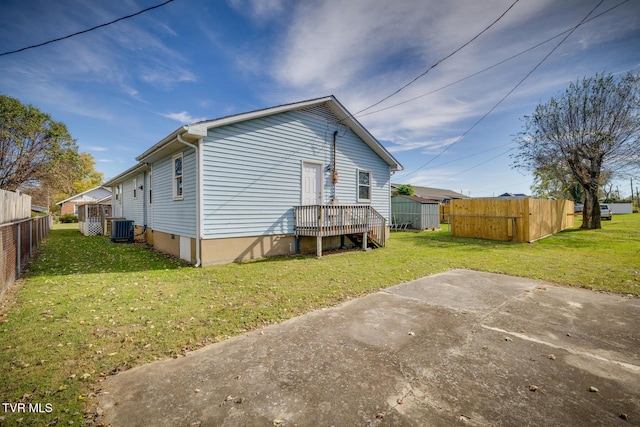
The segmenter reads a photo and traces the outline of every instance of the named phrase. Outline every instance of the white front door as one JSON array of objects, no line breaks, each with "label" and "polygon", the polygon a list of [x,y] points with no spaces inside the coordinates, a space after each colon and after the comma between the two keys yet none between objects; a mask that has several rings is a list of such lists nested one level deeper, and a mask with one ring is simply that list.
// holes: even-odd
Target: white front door
[{"label": "white front door", "polygon": [[302,205],[318,205],[322,204],[322,173],[323,167],[321,164],[304,162],[302,164]]}]

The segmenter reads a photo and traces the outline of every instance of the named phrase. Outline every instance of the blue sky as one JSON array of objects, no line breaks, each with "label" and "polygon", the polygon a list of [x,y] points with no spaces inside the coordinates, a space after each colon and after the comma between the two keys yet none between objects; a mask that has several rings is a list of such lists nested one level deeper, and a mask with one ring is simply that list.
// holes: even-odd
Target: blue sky
[{"label": "blue sky", "polygon": [[[508,9],[514,0],[304,0],[175,0],[163,7],[91,32],[34,49],[0,57],[0,92],[36,106],[66,124],[82,151],[91,153],[107,179],[135,165],[135,157],[183,124],[333,94],[353,114],[394,92],[475,36]],[[522,117],[567,87],[571,81],[600,72],[615,73],[640,72],[640,0],[603,0],[591,17],[619,4],[624,4],[577,28],[533,74],[512,90],[561,40],[562,36],[468,79],[455,83],[522,52],[577,25],[600,0],[519,0],[500,21],[470,44],[387,101],[355,117],[404,165],[405,171],[397,173],[392,181],[457,190],[478,197],[510,192],[530,194],[531,177],[511,168],[514,135],[522,130]],[[86,29],[161,3],[161,0],[57,0],[0,0],[0,52],[15,50]],[[630,192],[628,178],[619,182],[622,197]],[[484,119],[470,129],[510,91],[514,91]]]}]

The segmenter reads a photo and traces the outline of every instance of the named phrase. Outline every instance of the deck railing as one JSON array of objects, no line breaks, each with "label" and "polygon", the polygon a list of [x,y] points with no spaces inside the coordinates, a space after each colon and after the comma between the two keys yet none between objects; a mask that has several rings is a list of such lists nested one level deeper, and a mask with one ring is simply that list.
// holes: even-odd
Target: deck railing
[{"label": "deck railing", "polygon": [[369,205],[308,205],[306,206],[295,206],[295,235],[300,236],[313,236],[317,237],[341,235],[365,234],[379,246],[385,246],[386,228],[386,219]]},{"label": "deck railing", "polygon": [[381,246],[385,246],[386,240],[386,219],[378,212],[372,208],[370,210],[370,229],[369,234],[370,238],[377,242]]}]

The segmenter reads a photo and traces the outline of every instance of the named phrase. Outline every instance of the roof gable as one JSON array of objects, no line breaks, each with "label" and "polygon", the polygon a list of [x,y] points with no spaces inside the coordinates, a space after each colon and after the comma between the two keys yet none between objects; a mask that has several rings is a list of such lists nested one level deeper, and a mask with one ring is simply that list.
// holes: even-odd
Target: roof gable
[{"label": "roof gable", "polygon": [[207,135],[208,130],[232,124],[286,112],[295,111],[320,117],[332,123],[340,123],[348,127],[383,160],[388,164],[393,171],[398,171],[403,169],[402,165],[343,107],[334,96],[320,98],[272,107],[195,123],[181,127],[136,158],[140,162],[148,161],[160,154],[168,152],[172,145],[183,144],[179,139],[192,143]]},{"label": "roof gable", "polygon": [[70,202],[82,199],[89,199],[98,200],[103,199],[111,196],[111,190],[104,186],[99,186],[75,195],[56,203],[56,205],[62,205],[63,203]]}]

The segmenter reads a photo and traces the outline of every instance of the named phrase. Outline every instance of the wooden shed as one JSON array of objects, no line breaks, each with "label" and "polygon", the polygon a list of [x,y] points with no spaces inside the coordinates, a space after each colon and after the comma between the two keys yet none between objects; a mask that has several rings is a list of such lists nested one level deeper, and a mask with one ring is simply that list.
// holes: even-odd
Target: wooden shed
[{"label": "wooden shed", "polygon": [[403,229],[407,228],[423,230],[426,229],[436,229],[440,227],[439,202],[435,200],[414,196],[398,195],[400,196],[392,196],[391,200],[392,212],[392,228],[397,229]]}]

